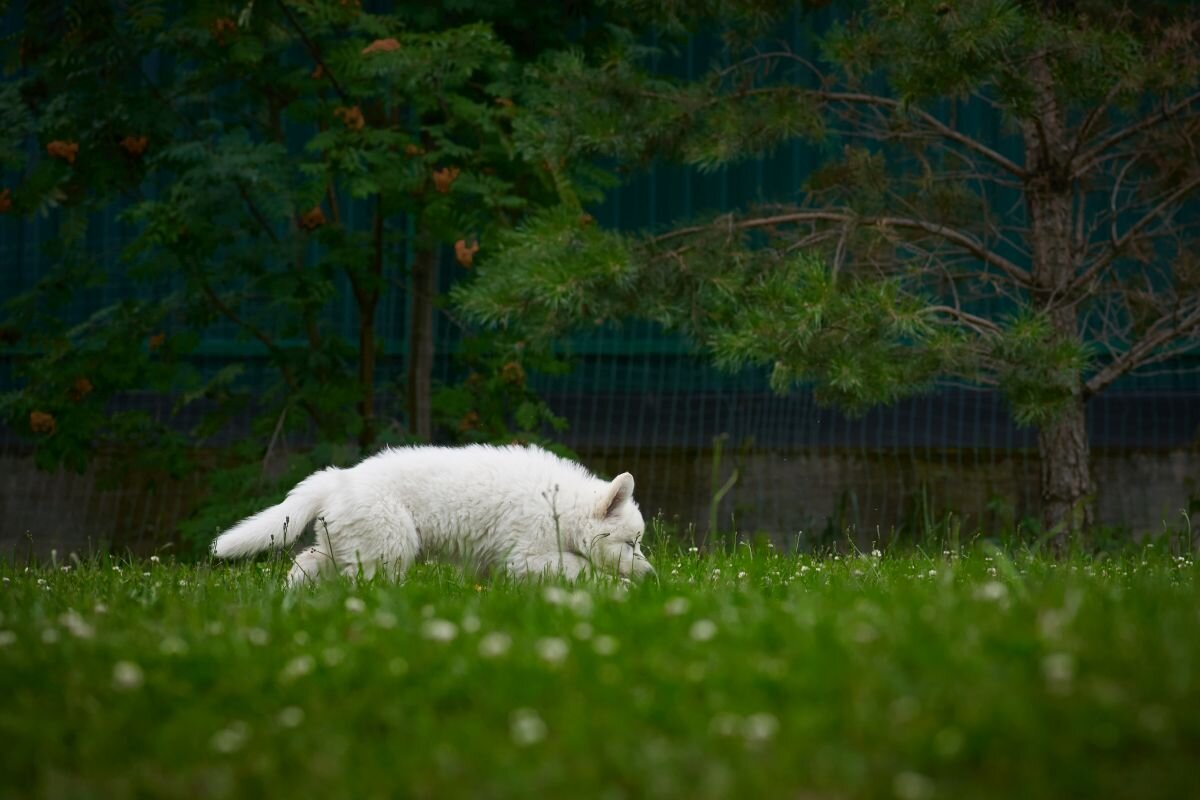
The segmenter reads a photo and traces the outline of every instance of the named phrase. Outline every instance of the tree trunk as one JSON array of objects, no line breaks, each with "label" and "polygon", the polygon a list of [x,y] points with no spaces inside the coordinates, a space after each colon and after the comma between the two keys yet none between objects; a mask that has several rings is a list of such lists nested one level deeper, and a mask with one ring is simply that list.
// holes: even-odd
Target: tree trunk
[{"label": "tree trunk", "polygon": [[437,250],[423,245],[415,249],[412,266],[412,286],[407,377],[409,433],[424,441],[429,441],[432,436],[431,404],[432,371],[434,352],[433,307],[436,291],[437,265]]},{"label": "tree trunk", "polygon": [[1053,531],[1052,546],[1061,553],[1065,550],[1069,542],[1086,534],[1093,522],[1093,504],[1094,488],[1090,468],[1090,449],[1087,434],[1085,403],[1081,395],[1056,419],[1039,430],[1038,441],[1041,466],[1042,521],[1047,532]]},{"label": "tree trunk", "polygon": [[[1031,172],[1025,185],[1032,272],[1031,301],[1034,309],[1049,316],[1056,340],[1077,342],[1081,336],[1075,303],[1066,290],[1076,273],[1074,208],[1082,199],[1068,177],[1071,149],[1065,117],[1056,96],[1053,75],[1044,56],[1030,61],[1030,76],[1036,89],[1036,117],[1023,123],[1027,167]],[[1041,472],[1042,520],[1047,531],[1055,530],[1053,544],[1060,552],[1071,538],[1085,535],[1091,524],[1093,490],[1082,374],[1074,376],[1072,397],[1063,413],[1040,429],[1038,438]]]},{"label": "tree trunk", "polygon": [[369,270],[370,275],[366,285],[351,274],[351,281],[359,311],[359,382],[360,396],[359,409],[361,424],[358,440],[360,448],[367,449],[373,444],[376,435],[374,386],[377,354],[377,343],[375,333],[375,316],[380,295],[383,267],[384,233],[384,213],[381,195],[377,194],[375,215],[373,222],[373,245]]}]

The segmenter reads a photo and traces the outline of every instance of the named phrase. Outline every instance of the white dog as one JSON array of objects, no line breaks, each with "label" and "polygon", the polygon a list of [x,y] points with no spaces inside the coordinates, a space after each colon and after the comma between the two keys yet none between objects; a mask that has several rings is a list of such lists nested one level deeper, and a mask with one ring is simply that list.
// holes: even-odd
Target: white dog
[{"label": "white dog", "polygon": [[561,574],[572,580],[592,568],[638,578],[654,571],[639,547],[645,524],[633,497],[634,479],[627,472],[606,483],[580,466],[536,447],[470,445],[465,447],[414,447],[386,450],[344,470],[333,467],[314,473],[296,486],[283,502],[244,520],[215,539],[211,551],[220,558],[231,558],[289,545],[311,525],[316,542],[298,554],[288,577],[289,585],[333,573],[370,576],[381,570],[399,578],[421,553],[471,559],[484,568],[502,567],[515,574]]}]

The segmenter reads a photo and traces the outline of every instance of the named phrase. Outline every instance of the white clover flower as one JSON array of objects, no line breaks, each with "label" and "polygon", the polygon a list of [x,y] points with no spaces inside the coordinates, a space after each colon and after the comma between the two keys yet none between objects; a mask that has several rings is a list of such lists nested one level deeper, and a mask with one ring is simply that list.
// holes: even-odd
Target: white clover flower
[{"label": "white clover flower", "polygon": [[150,562],[155,564],[160,563],[160,557],[156,555],[152,555],[149,559]]},{"label": "white clover flower", "polygon": [[591,614],[593,601],[591,595],[582,589],[578,589],[570,593],[568,600],[568,604],[572,611],[579,616],[587,616]]},{"label": "white clover flower", "polygon": [[265,646],[269,641],[269,635],[267,631],[256,627],[245,630],[245,638],[252,644],[256,646]]},{"label": "white clover flower", "polygon": [[101,615],[106,614],[108,610],[107,606],[102,603],[96,603],[93,608],[94,613]]},{"label": "white clover flower", "polygon": [[1008,591],[1007,587],[1002,583],[997,581],[990,581],[976,588],[974,594],[975,598],[994,602],[998,602],[1003,600],[1007,597]]},{"label": "white clover flower", "polygon": [[697,546],[693,546],[688,548],[688,552],[694,554],[698,553],[699,552],[699,548]]},{"label": "white clover flower", "polygon": [[683,597],[673,597],[664,604],[664,613],[668,616],[679,616],[684,614],[689,610],[690,604],[687,598]]},{"label": "white clover flower", "polygon": [[927,576],[933,578],[931,577],[936,577],[938,573],[936,569],[929,569],[927,573]]},{"label": "white clover flower", "polygon": [[152,575],[151,573],[147,571],[148,572],[143,572],[142,575],[144,577],[151,577]]},{"label": "white clover flower", "polygon": [[5,647],[13,644],[18,640],[15,632],[8,630],[0,630],[0,647]]},{"label": "white clover flower", "polygon": [[114,665],[112,679],[114,688],[121,691],[132,691],[141,687],[144,682],[144,673],[139,665],[131,661],[121,660]]},{"label": "white clover flower", "polygon": [[59,616],[58,620],[60,625],[67,629],[75,638],[86,639],[93,638],[95,631],[93,627],[82,618],[78,613],[73,610],[69,610]]},{"label": "white clover flower", "polygon": [[479,618],[473,614],[467,613],[463,618],[461,622],[461,627],[464,632],[470,634],[478,632],[481,627],[481,622]]},{"label": "white clover flower", "polygon": [[585,621],[581,621],[574,626],[573,631],[575,638],[582,640],[588,640],[593,634],[593,628],[591,624]]},{"label": "white clover flower", "polygon": [[893,790],[898,800],[926,800],[934,795],[934,784],[928,777],[912,771],[905,771],[897,774],[893,781]]},{"label": "white clover flower", "polygon": [[616,653],[619,648],[619,641],[610,635],[600,635],[595,638],[592,644],[594,650],[598,655],[605,656],[610,656]]},{"label": "white clover flower", "polygon": [[451,621],[435,618],[429,618],[422,625],[421,632],[423,637],[434,641],[443,642],[449,642],[456,638],[458,631],[457,626]]},{"label": "white clover flower", "polygon": [[745,571],[739,571],[738,575],[737,576],[738,579],[743,579],[749,574]]},{"label": "white clover flower", "polygon": [[744,721],[742,727],[742,734],[748,744],[760,744],[769,740],[774,737],[779,727],[778,719],[767,711],[749,715]]},{"label": "white clover flower", "polygon": [[358,614],[365,611],[366,605],[362,599],[353,596],[347,598],[344,602],[344,606],[347,612]]},{"label": "white clover flower", "polygon": [[546,586],[543,592],[543,598],[545,602],[551,605],[563,605],[567,603],[569,598],[567,591],[560,586]]},{"label": "white clover flower", "polygon": [[311,673],[315,666],[315,661],[310,655],[302,655],[294,658],[286,664],[281,673],[281,678],[286,681],[295,679]]},{"label": "white clover flower", "polygon": [[481,656],[488,659],[502,657],[508,653],[512,644],[511,636],[502,632],[489,632],[482,637],[479,641],[478,650]]},{"label": "white clover flower", "polygon": [[188,647],[184,640],[176,636],[167,636],[161,642],[159,648],[162,653],[166,655],[178,655],[187,652]]},{"label": "white clover flower", "polygon": [[397,619],[395,615],[388,611],[384,610],[379,610],[375,613],[373,618],[375,625],[383,629],[389,629],[394,628],[397,623]]},{"label": "white clover flower", "polygon": [[883,552],[877,548],[871,550],[870,555],[874,558],[878,559],[882,558]]},{"label": "white clover flower", "polygon": [[536,710],[525,708],[513,710],[510,720],[510,735],[515,744],[522,747],[536,744],[545,738],[548,728]]},{"label": "white clover flower", "polygon": [[244,746],[249,737],[249,731],[245,722],[235,721],[214,734],[210,742],[212,748],[220,753],[229,754],[236,752]]},{"label": "white clover flower", "polygon": [[799,573],[797,573],[801,575],[810,571],[810,567],[806,565],[801,565],[799,569]]},{"label": "white clover flower", "polygon": [[46,580],[42,578],[38,578],[36,582],[38,586],[43,586],[43,587],[47,585],[47,581]]},{"label": "white clover flower", "polygon": [[708,619],[695,620],[690,629],[689,634],[692,639],[698,642],[706,642],[712,640],[716,635],[717,631],[717,627],[715,623]]},{"label": "white clover flower", "polygon": [[997,575],[997,571],[995,567],[988,567],[986,571],[990,577],[994,577]]},{"label": "white clover flower", "polygon": [[558,637],[545,637],[538,640],[535,645],[539,658],[553,666],[561,664],[566,658],[569,652],[569,645],[566,640]]},{"label": "white clover flower", "polygon": [[289,706],[282,709],[277,716],[277,721],[280,726],[286,728],[293,728],[297,727],[303,722],[305,715],[304,710],[296,706]]}]

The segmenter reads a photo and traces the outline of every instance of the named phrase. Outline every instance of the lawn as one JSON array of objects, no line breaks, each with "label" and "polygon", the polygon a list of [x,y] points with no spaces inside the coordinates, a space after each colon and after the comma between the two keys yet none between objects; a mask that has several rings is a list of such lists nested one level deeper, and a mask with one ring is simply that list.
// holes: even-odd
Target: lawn
[{"label": "lawn", "polygon": [[1117,558],[1078,557],[1058,562],[981,547],[958,552],[800,556],[742,546],[730,554],[661,547],[654,557],[661,579],[632,587],[594,580],[576,586],[479,580],[443,566],[421,565],[403,584],[331,582],[312,589],[284,591],[282,563],[181,565],[164,561],[108,561],[0,568],[0,794],[4,797],[309,797],[324,798],[677,797],[895,798],[1187,797],[1200,788],[1200,588],[1193,560],[1148,549]]}]

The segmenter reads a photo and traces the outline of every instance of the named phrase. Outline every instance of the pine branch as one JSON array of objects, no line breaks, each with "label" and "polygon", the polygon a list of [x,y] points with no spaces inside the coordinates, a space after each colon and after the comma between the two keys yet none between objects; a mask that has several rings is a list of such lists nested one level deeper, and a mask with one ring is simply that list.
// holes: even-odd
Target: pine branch
[{"label": "pine branch", "polygon": [[[824,211],[802,211],[733,222],[730,215],[728,229],[733,230],[747,230],[791,223],[828,222],[839,224],[855,223],[861,226],[871,226],[903,228],[922,230],[964,250],[984,262],[999,269],[1017,284],[1027,287],[1032,285],[1032,278],[1028,271],[1006,258],[988,248],[975,238],[955,229],[924,220],[894,216],[860,217],[848,212]],[[651,241],[655,243],[712,229],[715,225],[702,225],[678,229],[659,236]]]},{"label": "pine branch", "polygon": [[1164,107],[1157,113],[1147,117],[1134,124],[1112,134],[1093,147],[1087,150],[1072,163],[1071,179],[1077,179],[1089,173],[1111,148],[1142,132],[1171,119],[1200,100],[1200,92],[1197,92],[1173,105]]},{"label": "pine branch", "polygon": [[[1086,382],[1085,389],[1088,395],[1099,393],[1121,376],[1141,366],[1163,360],[1170,355],[1155,352],[1160,347],[1176,339],[1187,336],[1196,331],[1200,331],[1200,302],[1196,302],[1194,306],[1181,317],[1178,311],[1170,317],[1164,317],[1151,326],[1146,335],[1133,344],[1126,352],[1111,362]],[[1173,325],[1165,324],[1174,321]]]}]

